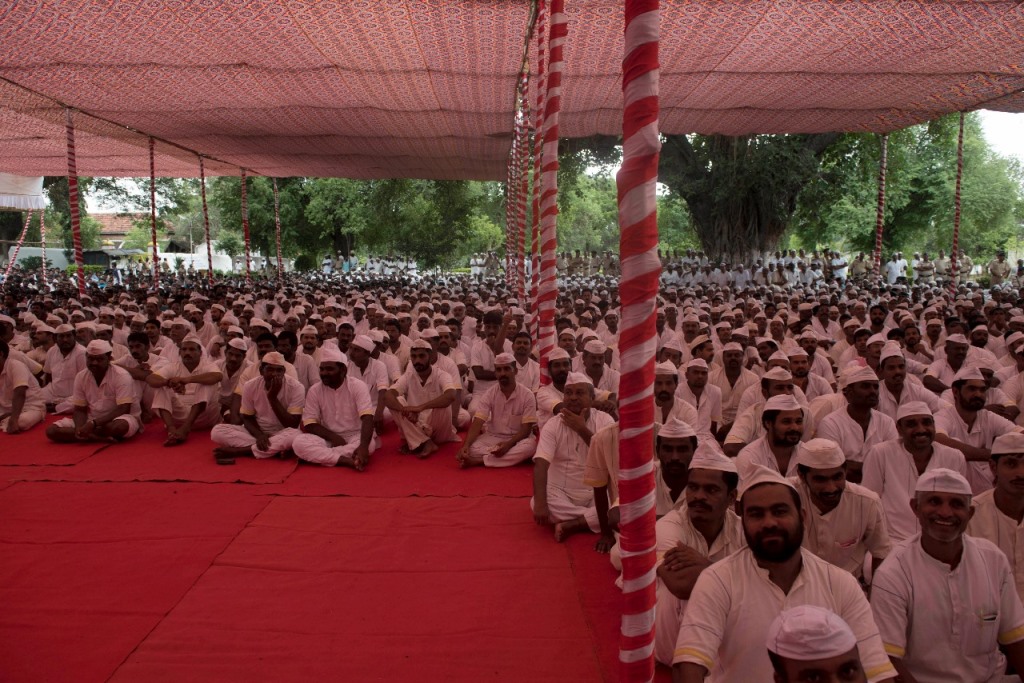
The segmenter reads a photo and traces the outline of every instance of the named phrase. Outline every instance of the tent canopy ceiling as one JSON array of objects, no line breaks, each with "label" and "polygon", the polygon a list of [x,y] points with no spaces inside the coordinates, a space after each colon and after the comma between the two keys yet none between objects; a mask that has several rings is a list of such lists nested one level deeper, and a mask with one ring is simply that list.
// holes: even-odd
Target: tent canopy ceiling
[{"label": "tent canopy ceiling", "polygon": [[[76,109],[78,169],[82,175],[141,176],[149,174],[147,135],[157,136],[157,174],[171,176],[197,176],[196,151],[208,156],[208,174],[237,173],[238,166],[268,176],[397,177],[495,179],[504,178],[514,113],[515,89],[531,13],[529,0],[249,0],[245,2],[155,2],[151,0],[23,0],[0,9],[0,171],[29,175],[58,175],[66,172],[63,104]],[[894,130],[954,111],[982,108],[1024,112],[1024,2],[934,0],[818,2],[748,0],[743,2],[662,0],[661,129],[667,133],[738,134]],[[620,0],[568,0],[569,27],[561,120],[562,136],[617,135],[621,129],[622,6]]]}]

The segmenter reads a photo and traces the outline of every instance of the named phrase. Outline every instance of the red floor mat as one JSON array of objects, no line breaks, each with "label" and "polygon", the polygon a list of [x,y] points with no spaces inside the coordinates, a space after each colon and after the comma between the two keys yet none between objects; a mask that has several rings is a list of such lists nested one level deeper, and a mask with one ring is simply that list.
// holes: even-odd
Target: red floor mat
[{"label": "red floor mat", "polygon": [[268,502],[237,487],[192,485],[31,483],[21,482],[0,492],[0,606],[0,677],[5,681],[104,681],[187,591],[243,526]]},{"label": "red floor mat", "polygon": [[593,637],[583,614],[566,551],[535,526],[522,501],[491,498],[439,499],[275,498],[116,673],[116,680],[231,680],[472,681],[600,681]]},{"label": "red floor mat", "polygon": [[0,466],[41,465],[55,465],[62,466],[73,465],[83,461],[108,444],[100,443],[78,443],[57,445],[47,439],[45,433],[45,427],[63,416],[48,416],[42,423],[24,432],[12,436],[0,431]]},{"label": "red floor mat", "polygon": [[382,446],[372,456],[370,465],[364,473],[358,473],[348,468],[331,468],[302,464],[285,483],[272,491],[284,495],[300,495],[317,496],[348,495],[382,497],[400,497],[422,495],[445,496],[475,496],[490,495],[510,497],[528,497],[532,495],[532,466],[526,464],[509,468],[496,469],[477,467],[465,470],[460,470],[454,457],[461,443],[445,444],[427,460],[419,460],[415,456],[399,453],[399,434],[393,429],[384,434]]},{"label": "red floor mat", "polygon": [[[193,433],[186,443],[170,448],[162,447],[167,434],[162,424],[153,421],[139,437],[117,444],[111,444],[91,458],[74,467],[41,469],[38,473],[27,472],[22,475],[23,479],[34,480],[87,482],[129,482],[134,481],[179,482],[276,484],[284,482],[296,468],[297,462],[293,459],[285,460],[274,458],[258,461],[254,458],[238,458],[233,466],[217,465],[212,455],[213,446],[207,431]],[[65,449],[65,445],[48,444],[46,448],[53,450]]]}]

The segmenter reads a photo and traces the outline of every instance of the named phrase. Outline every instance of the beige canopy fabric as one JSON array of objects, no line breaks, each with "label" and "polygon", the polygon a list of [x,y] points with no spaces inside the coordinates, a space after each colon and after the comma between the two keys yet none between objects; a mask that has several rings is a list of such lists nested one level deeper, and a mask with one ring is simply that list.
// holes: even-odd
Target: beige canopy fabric
[{"label": "beige canopy fabric", "polygon": [[[148,176],[148,135],[157,137],[156,173],[168,176],[197,176],[196,151],[207,156],[208,174],[237,173],[240,166],[261,175],[504,179],[514,117],[516,80],[523,59],[532,6],[528,0],[251,0],[244,2],[158,2],[138,0],[25,0],[0,8],[0,171],[34,176],[66,173],[65,105],[76,109],[78,171],[81,175]],[[662,132],[730,134],[894,130],[951,112],[981,108],[1024,112],[1024,3],[1013,1],[850,1],[843,2],[668,0],[662,2],[660,97]],[[622,5],[612,0],[568,0],[569,27],[561,118],[562,136],[617,135],[621,129]],[[532,41],[529,64],[537,71]]]}]

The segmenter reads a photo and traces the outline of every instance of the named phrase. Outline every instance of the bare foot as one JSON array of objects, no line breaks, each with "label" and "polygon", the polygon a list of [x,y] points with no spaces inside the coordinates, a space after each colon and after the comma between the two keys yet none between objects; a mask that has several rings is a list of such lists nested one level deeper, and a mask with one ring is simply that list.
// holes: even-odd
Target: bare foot
[{"label": "bare foot", "polygon": [[460,467],[464,469],[479,466],[483,466],[484,462],[482,457],[480,456],[467,455],[465,458],[460,459]]},{"label": "bare foot", "polygon": [[432,454],[437,451],[439,447],[431,440],[428,440],[415,451],[417,458],[424,459],[428,457]]},{"label": "bare foot", "polygon": [[412,452],[409,448],[407,443],[406,442],[402,442],[399,448],[399,452],[403,454],[408,454]]}]

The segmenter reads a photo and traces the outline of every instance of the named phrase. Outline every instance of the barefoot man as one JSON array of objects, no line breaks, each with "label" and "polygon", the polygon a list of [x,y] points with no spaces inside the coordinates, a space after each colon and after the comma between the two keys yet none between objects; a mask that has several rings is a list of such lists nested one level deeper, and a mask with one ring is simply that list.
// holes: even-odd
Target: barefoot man
[{"label": "barefoot man", "polygon": [[[496,355],[494,362],[494,372],[497,378],[497,384],[489,388],[477,401],[475,414],[464,444],[455,456],[462,468],[480,465],[491,467],[508,467],[528,460],[535,453],[537,442],[532,432],[537,420],[536,399],[532,391],[517,382],[518,365],[516,357],[508,352]],[[486,434],[482,432],[486,423]]]},{"label": "barefoot man", "polygon": [[450,374],[431,365],[430,360],[432,348],[426,340],[416,340],[410,347],[408,369],[385,394],[385,404],[390,409],[404,441],[402,451],[416,454],[419,458],[424,458],[436,451],[441,443],[457,440],[452,418],[453,405],[456,401],[460,386]]},{"label": "barefoot man", "polygon": [[534,495],[531,501],[535,521],[540,525],[553,524],[555,540],[560,542],[573,533],[589,530],[596,533],[600,530],[594,499],[594,489],[584,484],[584,470],[591,437],[601,429],[615,421],[608,413],[591,409],[595,394],[593,381],[584,373],[570,373],[566,379],[561,412],[546,423],[542,430],[534,460]]}]

